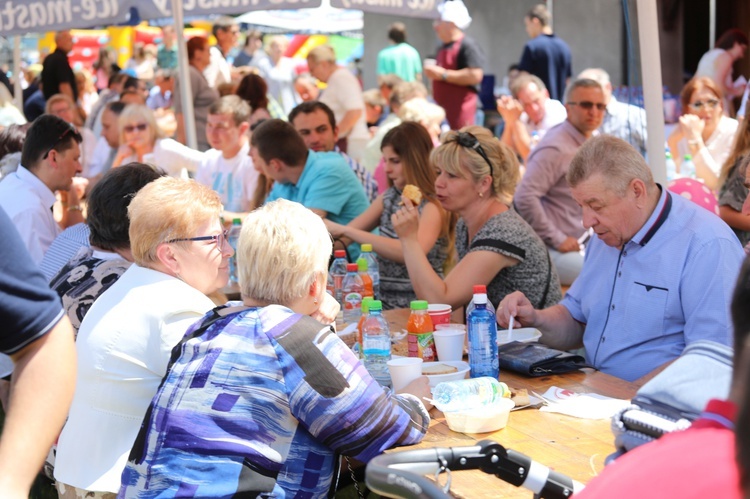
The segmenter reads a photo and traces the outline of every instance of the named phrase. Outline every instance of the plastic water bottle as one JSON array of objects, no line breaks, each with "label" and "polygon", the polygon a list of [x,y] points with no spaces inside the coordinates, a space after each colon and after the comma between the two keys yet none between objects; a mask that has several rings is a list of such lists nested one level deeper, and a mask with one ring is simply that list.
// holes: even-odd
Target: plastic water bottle
[{"label": "plastic water bottle", "polygon": [[471,378],[487,376],[497,379],[499,375],[499,365],[497,339],[497,331],[495,315],[486,308],[487,298],[486,293],[474,293],[474,299],[475,309],[469,314],[467,327],[469,340],[469,354],[470,374]]},{"label": "plastic water bottle", "polygon": [[530,151],[534,149],[535,146],[539,143],[540,139],[541,138],[539,133],[537,130],[533,130],[530,137],[529,148]]},{"label": "plastic water bottle", "polygon": [[370,297],[374,298],[373,285],[372,279],[368,271],[368,262],[363,258],[361,257],[357,259],[358,272],[363,282],[364,288],[363,297]]},{"label": "plastic water bottle", "polygon": [[349,263],[347,266],[347,273],[343,280],[342,289],[342,298],[343,320],[345,324],[357,323],[361,315],[361,303],[363,298],[364,286],[361,278],[358,273],[358,267],[356,263]]},{"label": "plastic water bottle", "polygon": [[691,178],[696,178],[696,168],[694,163],[692,160],[692,155],[686,153],[684,156],[683,162],[681,166],[680,172],[682,177]]},{"label": "plastic water bottle", "polygon": [[380,277],[378,260],[376,254],[372,252],[372,244],[362,244],[360,257],[367,260],[368,272],[372,280],[374,298],[379,299],[380,297]]},{"label": "plastic water bottle", "polygon": [[482,406],[494,403],[502,398],[510,396],[510,391],[505,383],[499,382],[496,378],[486,377],[480,377],[471,379],[439,383],[433,390],[433,403],[441,412],[446,412],[481,409]]},{"label": "plastic water bottle", "polygon": [[373,297],[363,297],[361,305],[361,312],[362,314],[359,320],[357,328],[357,339],[358,353],[361,358],[363,354],[363,324],[365,320],[369,314],[369,304],[373,301]]},{"label": "plastic water bottle", "polygon": [[391,341],[388,323],[382,315],[382,302],[378,300],[369,301],[369,313],[362,326],[363,332],[363,343],[364,365],[372,377],[382,386],[390,386],[391,380],[387,366],[387,362],[391,359]]},{"label": "plastic water bottle", "polygon": [[666,158],[666,176],[668,182],[673,180],[678,177],[677,173],[676,164],[671,153],[668,149],[665,154]]},{"label": "plastic water bottle", "polygon": [[[487,291],[485,285],[473,285],[473,294],[485,294],[486,296]],[[471,312],[476,308],[473,297],[466,309],[466,317],[468,322],[468,317]],[[486,304],[486,308],[494,315],[495,314],[495,310],[492,304],[488,299]]]},{"label": "plastic water bottle", "polygon": [[334,253],[334,259],[329,270],[327,290],[336,300],[341,306],[343,311],[342,298],[342,293],[343,281],[346,274],[346,267],[348,263],[346,259],[346,252],[343,250],[336,250]]},{"label": "plastic water bottle", "polygon": [[238,283],[238,270],[237,259],[238,255],[237,251],[238,247],[238,243],[242,226],[242,220],[239,218],[233,218],[232,225],[227,237],[227,241],[234,250],[234,254],[230,259],[230,283]]}]

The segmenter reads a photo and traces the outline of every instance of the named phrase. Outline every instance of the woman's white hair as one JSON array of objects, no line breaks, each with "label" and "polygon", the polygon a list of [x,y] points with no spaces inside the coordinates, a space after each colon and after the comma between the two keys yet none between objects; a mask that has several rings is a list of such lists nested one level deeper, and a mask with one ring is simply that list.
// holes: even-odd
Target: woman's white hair
[{"label": "woman's white hair", "polygon": [[238,271],[239,282],[243,297],[265,304],[278,304],[288,306],[308,293],[311,285],[319,274],[327,277],[327,266],[332,249],[331,238],[321,218],[299,203],[278,199],[252,212],[244,220],[237,251]]}]

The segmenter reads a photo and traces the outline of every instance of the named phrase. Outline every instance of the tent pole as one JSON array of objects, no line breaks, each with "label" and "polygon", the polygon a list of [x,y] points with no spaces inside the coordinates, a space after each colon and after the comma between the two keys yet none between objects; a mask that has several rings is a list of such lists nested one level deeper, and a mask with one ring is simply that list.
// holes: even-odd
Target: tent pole
[{"label": "tent pole", "polygon": [[664,147],[665,142],[662,81],[658,24],[657,3],[652,0],[637,0],[638,26],[641,63],[641,71],[648,130],[647,149],[647,156],[655,181],[664,185],[666,184],[666,167]]},{"label": "tent pole", "polygon": [[715,45],[716,35],[716,0],[710,0],[709,3],[709,49],[713,49]]},{"label": "tent pole", "polygon": [[14,105],[23,113],[23,99],[21,83],[21,39],[20,35],[13,35],[13,59],[14,91]]},{"label": "tent pole", "polygon": [[181,93],[180,97],[182,106],[182,112],[187,146],[197,150],[197,141],[191,84],[187,49],[184,33],[183,4],[181,0],[171,0],[172,15],[174,20],[175,25],[176,41],[178,49],[178,63]]}]

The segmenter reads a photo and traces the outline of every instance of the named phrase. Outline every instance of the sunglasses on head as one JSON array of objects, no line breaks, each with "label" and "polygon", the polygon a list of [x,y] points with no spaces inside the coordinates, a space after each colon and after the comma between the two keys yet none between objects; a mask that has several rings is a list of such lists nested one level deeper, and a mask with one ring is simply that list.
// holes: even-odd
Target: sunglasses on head
[{"label": "sunglasses on head", "polygon": [[51,151],[55,149],[58,145],[70,135],[72,135],[79,143],[82,142],[82,138],[78,131],[71,125],[55,140],[55,141],[52,145],[45,153],[42,159],[46,159]]},{"label": "sunglasses on head", "polygon": [[705,107],[708,109],[714,109],[719,105],[720,101],[716,99],[708,99],[704,101],[697,101],[693,103],[688,104],[689,107],[694,110],[699,111]]},{"label": "sunglasses on head", "polygon": [[140,124],[132,125],[124,125],[123,130],[127,133],[131,133],[136,130],[141,132],[147,130],[148,126],[148,124],[144,123],[138,123]]},{"label": "sunglasses on head", "polygon": [[576,105],[586,110],[591,110],[595,106],[597,110],[602,111],[606,109],[606,104],[602,103],[596,103],[589,101],[583,101],[581,102],[568,102],[569,105]]},{"label": "sunglasses on head", "polygon": [[485,161],[490,168],[490,176],[494,177],[494,169],[492,164],[485,152],[481,146],[478,139],[472,134],[468,132],[458,132],[455,136],[446,142],[455,142],[463,147],[475,150]]}]

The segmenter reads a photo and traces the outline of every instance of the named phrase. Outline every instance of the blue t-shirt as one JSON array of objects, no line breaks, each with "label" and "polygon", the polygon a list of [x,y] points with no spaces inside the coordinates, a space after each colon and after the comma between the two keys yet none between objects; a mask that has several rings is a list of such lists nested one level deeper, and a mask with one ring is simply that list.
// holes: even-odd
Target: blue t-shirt
[{"label": "blue t-shirt", "polygon": [[28,344],[47,333],[63,317],[63,310],[58,296],[50,289],[46,280],[31,258],[15,227],[4,210],[0,209],[0,254],[4,256],[0,260],[0,322],[3,326],[3,332],[0,336],[0,352],[11,354],[16,352]]},{"label": "blue t-shirt", "polygon": [[571,62],[572,58],[570,50],[566,42],[553,34],[541,34],[526,44],[519,64],[521,70],[537,76],[545,83],[549,92],[550,98],[563,101],[567,79],[572,76]]},{"label": "blue t-shirt", "polygon": [[267,199],[268,202],[281,198],[297,202],[310,209],[317,209],[327,212],[327,218],[334,222],[345,225],[365,211],[369,205],[368,200],[362,185],[341,155],[333,152],[318,152],[310,151],[303,172],[296,185],[290,183],[284,184],[276,182]]}]

